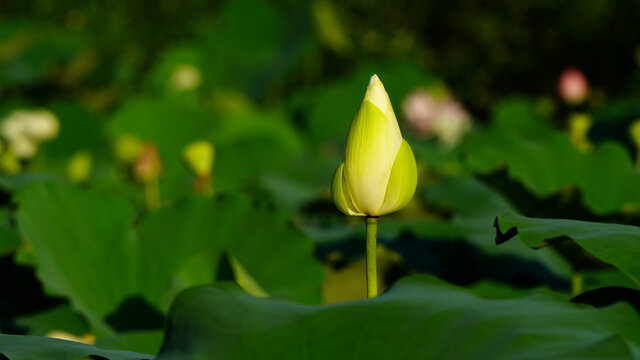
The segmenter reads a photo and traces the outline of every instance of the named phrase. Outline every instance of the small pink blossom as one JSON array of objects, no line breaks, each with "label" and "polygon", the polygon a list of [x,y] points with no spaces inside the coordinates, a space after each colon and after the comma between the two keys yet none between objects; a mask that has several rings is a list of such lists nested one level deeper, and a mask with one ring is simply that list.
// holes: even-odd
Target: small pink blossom
[{"label": "small pink blossom", "polygon": [[441,144],[446,147],[452,147],[458,144],[471,127],[471,117],[462,105],[450,96],[447,95],[440,99],[436,98],[427,91],[423,89],[417,89],[410,93],[406,98],[403,104],[403,114],[417,137],[424,139],[437,137]]},{"label": "small pink blossom", "polygon": [[589,90],[589,85],[587,80],[583,73],[578,69],[574,67],[569,67],[564,70],[560,76],[558,82],[558,92],[561,98],[568,103],[576,105],[582,103],[587,97]]},{"label": "small pink blossom", "polygon": [[435,100],[433,96],[423,89],[416,89],[407,96],[402,105],[403,112],[406,119],[418,137],[429,138],[434,136],[433,129],[435,119],[439,110],[438,102]]}]

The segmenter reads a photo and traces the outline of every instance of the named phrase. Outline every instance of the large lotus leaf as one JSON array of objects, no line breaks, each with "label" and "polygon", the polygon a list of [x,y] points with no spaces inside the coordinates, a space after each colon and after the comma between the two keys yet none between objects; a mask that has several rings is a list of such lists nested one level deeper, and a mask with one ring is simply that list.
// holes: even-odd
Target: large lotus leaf
[{"label": "large lotus leaf", "polygon": [[601,260],[614,266],[633,279],[636,285],[640,286],[640,232],[640,228],[634,226],[570,220],[530,218],[518,215],[512,212],[506,212],[495,219],[497,233],[496,242],[501,243],[517,236],[528,246],[535,249],[543,247],[563,239],[571,239],[594,256]]},{"label": "large lotus leaf", "polygon": [[149,306],[161,309],[173,299],[164,292],[170,292],[172,279],[195,257],[215,249],[229,253],[235,257],[248,273],[270,294],[305,302],[317,302],[319,298],[319,285],[323,277],[322,269],[313,258],[311,241],[289,224],[285,213],[254,205],[249,197],[238,195],[221,196],[215,199],[193,198],[159,210],[142,219],[140,226],[136,230],[132,226],[135,216],[133,207],[121,198],[97,192],[90,192],[58,184],[36,184],[27,187],[16,197],[19,207],[17,215],[20,231],[33,250],[38,275],[50,293],[68,297],[76,310],[87,317],[93,329],[99,336],[110,335],[112,326],[122,328],[120,319],[128,312],[135,311],[138,317],[146,316],[154,325],[158,316]]},{"label": "large lotus leaf", "polygon": [[586,156],[573,147],[566,136],[560,133],[549,133],[547,137],[533,138],[526,135],[512,132],[505,132],[499,129],[492,129],[486,131],[473,134],[465,145],[467,161],[472,167],[482,172],[492,170],[500,166],[506,166],[508,172],[511,177],[519,181],[528,189],[538,196],[547,196],[572,183],[576,183],[586,164]]},{"label": "large lotus leaf", "polygon": [[192,198],[149,215],[138,229],[140,250],[154,255],[142,259],[139,285],[150,301],[156,302],[165,290],[168,280],[195,257],[212,249],[219,249],[233,255],[244,268],[267,293],[276,296],[281,296],[304,302],[319,302],[319,288],[323,275],[322,268],[312,257],[312,242],[288,223],[287,216],[282,212],[253,204],[249,197],[237,195],[222,195],[213,200],[202,198]]},{"label": "large lotus leaf", "polygon": [[263,359],[297,358],[314,359],[494,359],[632,359],[640,339],[639,317],[627,303],[600,309],[570,304],[564,296],[541,291],[525,298],[502,300],[480,298],[466,290],[429,277],[413,277],[401,280],[387,293],[375,299],[341,303],[327,306],[304,306],[272,299],[257,299],[242,293],[234,286],[199,287],[187,290],[178,297],[171,310],[164,344],[157,360],[214,358],[219,359],[240,359],[256,357]]},{"label": "large lotus leaf", "polygon": [[555,194],[569,186],[576,186],[580,191],[584,204],[595,213],[604,214],[618,212],[631,206],[640,209],[640,175],[634,168],[630,157],[626,149],[618,143],[610,142],[602,142],[591,152],[583,152],[574,147],[566,134],[552,129],[531,103],[521,100],[508,100],[497,105],[490,128],[472,133],[464,144],[465,163],[476,171],[488,172],[500,167],[505,167],[510,177],[520,182],[530,191],[538,197],[544,197]]},{"label": "large lotus leaf", "polygon": [[533,138],[522,134],[502,132],[498,129],[475,133],[465,145],[467,164],[481,172],[487,172],[501,166],[505,166],[510,177],[520,182],[537,196],[544,197],[557,193],[568,186],[576,186],[581,192],[584,204],[595,213],[603,214],[616,212],[630,205],[640,208],[640,175],[634,169],[627,151],[618,143],[606,142],[598,146],[593,152],[583,153],[573,147],[566,136],[558,132],[550,132],[547,137]]},{"label": "large lotus leaf", "polygon": [[37,275],[51,294],[67,296],[75,309],[87,317],[94,330],[99,334],[110,334],[110,329],[101,319],[113,311],[126,296],[135,292],[136,253],[135,236],[131,228],[135,213],[134,208],[123,199],[110,195],[82,191],[78,189],[52,183],[48,184],[33,183],[18,194],[15,198],[19,206],[17,217],[19,228],[25,240],[33,250],[37,263]]},{"label": "large lotus leaf", "polygon": [[627,150],[620,143],[604,142],[586,159],[584,170],[573,175],[578,176],[575,180],[582,192],[583,202],[591,209],[598,213],[608,213],[618,211],[632,204],[636,209],[640,208],[640,174],[635,168]]},{"label": "large lotus leaf", "polygon": [[4,359],[17,360],[34,360],[38,359],[57,360],[72,360],[85,359],[90,357],[95,358],[111,360],[136,360],[153,359],[154,357],[150,355],[125,351],[109,350],[105,350],[92,346],[81,343],[44,337],[28,336],[6,335],[0,335],[0,353]]}]

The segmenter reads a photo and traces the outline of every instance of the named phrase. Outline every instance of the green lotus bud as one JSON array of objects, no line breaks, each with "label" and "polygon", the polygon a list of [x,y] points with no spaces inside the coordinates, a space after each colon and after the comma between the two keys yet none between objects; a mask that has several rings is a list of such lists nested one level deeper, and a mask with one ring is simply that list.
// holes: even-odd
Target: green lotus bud
[{"label": "green lotus bud", "polygon": [[633,122],[629,130],[629,133],[632,140],[638,150],[640,150],[640,119],[638,119]]},{"label": "green lotus bud", "polygon": [[403,139],[388,96],[382,83],[377,76],[373,74],[359,109],[351,125],[347,138],[344,160],[338,167],[333,178],[331,190],[335,205],[347,215],[362,216],[379,216],[397,211],[404,207],[414,195],[417,183],[417,167],[413,153],[408,143]]},{"label": "green lotus bud", "polygon": [[207,141],[197,141],[188,145],[183,151],[183,160],[196,175],[200,177],[208,177],[211,172],[215,154],[213,145]]},{"label": "green lotus bud", "polygon": [[202,76],[200,70],[196,67],[192,65],[186,64],[182,64],[175,69],[171,75],[170,79],[170,83],[174,90],[180,92],[192,90],[196,88],[200,85]]},{"label": "green lotus bud", "polygon": [[18,173],[22,170],[22,166],[17,156],[13,152],[12,148],[6,148],[0,155],[0,173],[4,173],[12,175]]},{"label": "green lotus bud", "polygon": [[572,114],[569,120],[569,136],[570,140],[574,146],[578,149],[582,151],[586,151],[591,150],[593,146],[589,140],[587,135],[592,125],[592,121],[590,115],[580,113]]},{"label": "green lotus bud", "polygon": [[82,183],[87,182],[91,174],[92,162],[92,157],[91,153],[85,150],[78,151],[72,156],[67,165],[67,176],[69,180],[75,183]]},{"label": "green lotus bud", "polygon": [[137,160],[140,153],[141,148],[142,144],[140,140],[134,136],[126,134],[127,135],[123,135],[117,139],[114,149],[116,159],[121,162],[125,164],[133,164]]}]

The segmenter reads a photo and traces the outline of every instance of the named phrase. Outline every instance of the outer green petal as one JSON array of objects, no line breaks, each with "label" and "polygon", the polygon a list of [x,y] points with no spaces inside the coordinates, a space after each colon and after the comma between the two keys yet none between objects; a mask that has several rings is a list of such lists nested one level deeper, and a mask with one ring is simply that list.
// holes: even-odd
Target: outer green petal
[{"label": "outer green petal", "polygon": [[407,142],[403,139],[392,169],[390,178],[388,183],[386,195],[382,206],[377,213],[371,215],[378,216],[383,215],[400,210],[411,200],[415,192],[417,184],[417,167],[414,155],[411,148]]},{"label": "outer green petal", "polygon": [[333,198],[335,205],[344,213],[348,215],[355,216],[364,216],[364,214],[358,212],[353,203],[350,196],[344,180],[343,172],[344,166],[344,161],[337,168],[334,174],[331,187],[331,194]]},{"label": "outer green petal", "polygon": [[402,140],[400,132],[395,118],[390,119],[375,105],[369,101],[364,101],[361,106],[352,124],[348,135],[345,153],[345,167],[344,171],[347,185],[354,204],[360,212],[369,215],[374,215],[379,210],[383,203],[391,170]]}]

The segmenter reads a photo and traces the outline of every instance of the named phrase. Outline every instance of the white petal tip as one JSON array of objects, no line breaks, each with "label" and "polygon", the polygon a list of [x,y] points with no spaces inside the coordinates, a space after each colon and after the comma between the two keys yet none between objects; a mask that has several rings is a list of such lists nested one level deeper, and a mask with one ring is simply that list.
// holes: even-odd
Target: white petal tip
[{"label": "white petal tip", "polygon": [[384,86],[380,80],[377,75],[374,74],[371,78],[369,83],[365,94],[364,101],[369,101],[377,107],[385,114],[387,110],[388,97]]},{"label": "white petal tip", "polygon": [[380,82],[380,80],[376,73],[372,76],[371,77],[368,86],[369,87],[371,87],[378,82]]}]

